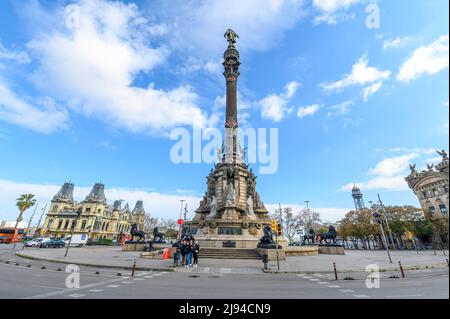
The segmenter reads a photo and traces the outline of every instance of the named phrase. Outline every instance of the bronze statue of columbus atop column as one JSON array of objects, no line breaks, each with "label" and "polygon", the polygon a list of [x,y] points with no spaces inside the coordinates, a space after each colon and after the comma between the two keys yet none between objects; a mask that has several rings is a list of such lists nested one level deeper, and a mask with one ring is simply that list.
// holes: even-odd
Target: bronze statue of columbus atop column
[{"label": "bronze statue of columbus atop column", "polygon": [[226,136],[226,151],[225,158],[226,162],[236,161],[237,151],[237,129],[238,125],[237,116],[237,80],[240,74],[239,69],[240,64],[239,57],[239,53],[235,46],[236,40],[239,37],[233,30],[229,29],[225,32],[224,36],[229,44],[227,49],[224,53],[224,60],[223,64],[224,68],[224,75],[226,79],[226,118],[225,122]]}]

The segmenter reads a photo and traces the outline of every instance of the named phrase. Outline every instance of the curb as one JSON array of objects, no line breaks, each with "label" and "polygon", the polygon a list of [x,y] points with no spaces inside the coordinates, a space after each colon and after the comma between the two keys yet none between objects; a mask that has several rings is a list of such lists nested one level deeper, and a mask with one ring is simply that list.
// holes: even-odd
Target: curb
[{"label": "curb", "polygon": [[[267,270],[263,269],[263,273],[282,274],[334,274],[334,272],[330,270],[331,271],[289,271]],[[442,263],[438,264],[425,265],[409,266],[403,266],[403,270],[410,270],[433,269],[441,269],[448,268],[448,265]],[[339,273],[366,273],[366,269],[345,269],[343,270],[338,270]],[[392,268],[380,268],[379,271],[380,272],[400,271],[398,267],[394,267]]]},{"label": "curb", "polygon": [[[132,266],[128,266],[106,265],[86,263],[83,263],[52,259],[37,257],[26,255],[19,253],[15,253],[16,256],[21,257],[26,259],[44,261],[56,263],[69,264],[74,264],[82,266],[94,267],[101,268],[119,269],[128,270],[132,270]],[[136,267],[135,270],[146,271],[162,271],[173,272],[174,270],[173,268],[157,267]]]}]

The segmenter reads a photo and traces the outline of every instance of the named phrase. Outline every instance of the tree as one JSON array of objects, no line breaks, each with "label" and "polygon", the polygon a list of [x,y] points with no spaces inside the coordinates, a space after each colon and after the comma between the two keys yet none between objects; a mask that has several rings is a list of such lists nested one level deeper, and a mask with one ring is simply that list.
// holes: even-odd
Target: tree
[{"label": "tree", "polygon": [[287,207],[281,210],[277,209],[273,217],[277,222],[281,224],[283,229],[283,233],[289,242],[292,242],[295,236],[302,227],[301,219],[299,214],[294,214],[291,207]]},{"label": "tree", "polygon": [[22,216],[24,212],[28,209],[32,207],[36,204],[36,199],[33,197],[36,195],[30,194],[23,194],[18,198],[16,200],[16,205],[19,209],[20,212],[18,217],[16,221],[15,228],[17,228],[18,224],[23,220]]},{"label": "tree", "polygon": [[321,225],[321,218],[319,213],[314,211],[310,209],[302,209],[299,213],[299,217],[301,225],[303,225],[305,232],[309,232],[309,229],[312,229],[317,230]]},{"label": "tree", "polygon": [[153,232],[154,227],[157,227],[159,222],[158,218],[154,217],[153,218],[150,214],[146,213],[144,219],[144,232],[152,234]]}]

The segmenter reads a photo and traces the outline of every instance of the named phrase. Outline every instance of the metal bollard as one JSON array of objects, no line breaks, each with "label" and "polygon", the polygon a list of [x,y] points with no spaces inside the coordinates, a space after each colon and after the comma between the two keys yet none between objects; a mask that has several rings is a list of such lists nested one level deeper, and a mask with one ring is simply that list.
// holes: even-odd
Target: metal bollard
[{"label": "metal bollard", "polygon": [[400,261],[398,262],[402,276],[402,278],[405,278],[405,276],[403,268],[401,262]]},{"label": "metal bollard", "polygon": [[449,259],[446,259],[447,264],[449,267]]},{"label": "metal bollard", "polygon": [[337,263],[333,262],[333,267],[335,276],[335,280],[338,280],[338,275],[337,271],[336,264]]},{"label": "metal bollard", "polygon": [[267,270],[268,268],[268,256],[269,255],[265,254],[262,256],[262,260],[264,264],[264,270]]},{"label": "metal bollard", "polygon": [[134,277],[134,275],[136,267],[136,260],[134,260],[133,263],[131,277]]}]

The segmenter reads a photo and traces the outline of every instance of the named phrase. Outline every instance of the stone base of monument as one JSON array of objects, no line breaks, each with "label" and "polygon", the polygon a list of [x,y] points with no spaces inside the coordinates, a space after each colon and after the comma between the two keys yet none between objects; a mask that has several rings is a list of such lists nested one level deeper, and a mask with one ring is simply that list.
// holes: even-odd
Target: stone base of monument
[{"label": "stone base of monument", "polygon": [[145,251],[148,249],[149,245],[148,243],[141,241],[126,241],[122,247],[122,251]]},{"label": "stone base of monument", "polygon": [[278,260],[281,261],[282,261],[286,260],[286,255],[285,250],[281,249],[269,248],[256,248],[257,253],[262,257],[263,255],[267,255],[268,257],[268,261],[276,261],[277,259],[277,253],[278,255]]},{"label": "stone base of monument", "polygon": [[343,246],[335,244],[336,245],[330,244],[322,244],[320,245],[319,246],[319,251],[318,249],[319,254],[323,254],[340,255],[345,255],[345,251]]},{"label": "stone base of monument", "polygon": [[312,245],[294,246],[288,246],[286,249],[286,253],[285,251],[286,256],[309,256],[318,255],[319,251],[319,245],[318,245],[310,244]]},{"label": "stone base of monument", "polygon": [[[196,220],[188,222],[191,227],[196,232],[192,235],[195,237],[195,241],[199,243],[201,249],[202,247],[211,248],[237,248],[256,249],[260,239],[263,235],[262,229],[264,224],[270,224],[270,220],[254,219],[239,219],[235,217],[234,219],[220,219]],[[278,239],[278,243],[283,249],[288,246],[287,240],[281,237]],[[226,218],[236,215],[235,208],[228,210]]]}]

